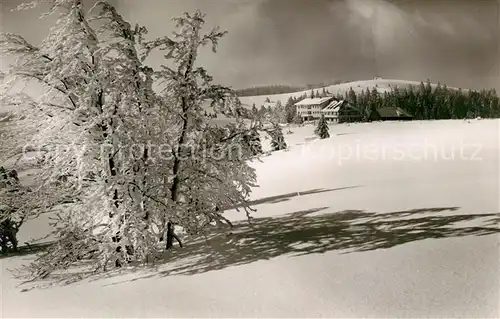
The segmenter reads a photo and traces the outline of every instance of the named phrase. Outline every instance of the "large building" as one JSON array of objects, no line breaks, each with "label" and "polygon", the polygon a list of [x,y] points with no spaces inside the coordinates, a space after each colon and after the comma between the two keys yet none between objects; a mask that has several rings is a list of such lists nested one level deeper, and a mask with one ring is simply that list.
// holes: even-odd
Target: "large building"
[{"label": "large building", "polygon": [[297,113],[306,121],[319,119],[323,115],[328,122],[336,123],[360,121],[361,117],[360,111],[353,107],[345,100],[337,100],[332,97],[328,97],[324,98],[307,98],[295,104],[297,108]]},{"label": "large building", "polygon": [[325,117],[325,118],[328,122],[339,123],[340,121],[340,114],[341,108],[345,102],[344,100],[332,100],[326,107],[321,110],[321,112]]},{"label": "large building", "polygon": [[307,98],[303,100],[296,103],[295,106],[296,106],[298,115],[302,117],[306,121],[317,119],[321,118],[322,110],[327,107],[334,98],[332,97],[325,97],[323,98]]}]

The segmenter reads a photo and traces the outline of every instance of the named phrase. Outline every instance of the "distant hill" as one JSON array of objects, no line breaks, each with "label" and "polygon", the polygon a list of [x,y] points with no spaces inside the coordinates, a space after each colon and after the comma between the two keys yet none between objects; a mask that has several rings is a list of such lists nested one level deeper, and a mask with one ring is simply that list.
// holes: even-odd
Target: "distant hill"
[{"label": "distant hill", "polygon": [[[379,92],[390,91],[396,87],[401,88],[407,88],[411,86],[416,87],[420,86],[420,82],[392,79],[378,79],[348,82],[322,87],[313,88],[316,93],[317,89],[320,93],[324,88],[334,95],[345,94],[352,87],[355,92],[358,93],[367,89],[372,89],[376,87]],[[298,91],[298,92],[278,94],[254,96],[245,96],[239,97],[244,107],[251,107],[255,103],[256,107],[260,107],[268,97],[271,101],[281,101],[281,103],[285,103],[291,97],[299,97],[305,94],[309,95],[311,89]],[[457,90],[459,88],[449,87],[447,88]],[[434,89],[438,84],[431,84]]]},{"label": "distant hill", "polygon": [[279,85],[274,85],[260,86],[248,88],[238,89],[234,90],[239,97],[251,96],[270,95],[293,93],[313,89],[320,87],[325,87],[342,83],[347,81],[335,80],[320,83],[303,85],[304,86]]},{"label": "distant hill", "polygon": [[278,94],[291,93],[301,91],[305,89],[305,87],[301,87],[284,85],[273,85],[269,86],[261,86],[235,90],[236,94],[240,97],[248,96],[271,95]]}]

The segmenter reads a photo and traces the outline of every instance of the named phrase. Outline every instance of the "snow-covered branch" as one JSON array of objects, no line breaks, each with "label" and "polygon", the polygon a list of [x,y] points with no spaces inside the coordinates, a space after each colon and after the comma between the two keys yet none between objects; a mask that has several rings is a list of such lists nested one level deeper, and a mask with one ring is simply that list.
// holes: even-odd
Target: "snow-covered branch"
[{"label": "snow-covered branch", "polygon": [[[203,107],[209,100],[217,113],[238,106],[238,99],[230,88],[215,84],[206,70],[197,64],[198,51],[202,46],[211,44],[214,50],[225,33],[215,29],[203,35],[204,16],[200,11],[175,19],[178,29],[172,36],[145,41],[146,27],[132,26],[106,1],[98,1],[87,17],[80,0],[51,0],[51,13],[62,13],[41,46],[36,48],[17,36],[7,35],[4,42],[9,52],[21,56],[7,76],[21,78],[32,78],[44,85],[45,93],[39,100],[19,101],[19,108],[34,110],[12,128],[18,133],[22,124],[31,129],[16,137],[17,147],[28,144],[38,146],[40,172],[35,176],[36,186],[29,198],[38,211],[64,211],[54,222],[55,245],[36,260],[31,269],[33,276],[44,277],[54,271],[66,269],[84,259],[91,260],[92,270],[102,271],[131,262],[138,264],[145,263],[158,248],[159,239],[163,238],[168,223],[173,223],[191,232],[201,232],[210,222],[231,225],[223,215],[224,208],[240,206],[249,214],[247,199],[256,182],[256,174],[247,162],[256,155],[249,145],[255,128],[248,128],[241,122],[223,129],[211,125]],[[156,71],[144,64],[146,56],[154,49],[167,51],[165,66]],[[159,82],[164,83],[165,89],[159,94],[152,87]],[[99,21],[100,27],[94,27],[92,21]]]}]

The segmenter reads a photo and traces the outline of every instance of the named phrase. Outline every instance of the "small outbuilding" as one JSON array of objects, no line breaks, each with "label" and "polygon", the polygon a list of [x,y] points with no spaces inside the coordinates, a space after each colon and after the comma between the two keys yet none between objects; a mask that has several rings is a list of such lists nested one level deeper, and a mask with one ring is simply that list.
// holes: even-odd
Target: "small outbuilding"
[{"label": "small outbuilding", "polygon": [[370,120],[391,121],[411,121],[414,117],[406,111],[399,107],[384,107],[376,110],[376,114],[371,114],[370,118],[372,119]]}]

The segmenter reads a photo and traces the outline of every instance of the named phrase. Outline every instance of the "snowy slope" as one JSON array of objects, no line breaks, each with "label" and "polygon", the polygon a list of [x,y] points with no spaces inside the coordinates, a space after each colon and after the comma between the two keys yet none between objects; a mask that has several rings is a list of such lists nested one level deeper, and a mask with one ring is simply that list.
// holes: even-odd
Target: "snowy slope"
[{"label": "snowy slope", "polygon": [[[355,92],[359,93],[364,90],[376,88],[381,93],[392,90],[394,87],[405,88],[411,86],[418,87],[421,82],[390,79],[376,79],[372,80],[355,81],[324,87],[334,95],[341,94],[345,94],[352,87]],[[243,97],[239,97],[243,105],[251,108],[254,102],[257,108],[264,104],[265,99],[269,97],[270,100],[275,102],[280,100],[283,105],[291,96],[296,97],[301,97],[305,92],[308,96],[312,90],[307,90],[305,91],[282,94],[257,96]],[[316,88],[313,90],[321,92],[323,88]],[[438,84],[432,84],[433,88]]]},{"label": "snowy slope", "polygon": [[[493,232],[499,221],[499,120],[467,121],[392,122],[330,126],[331,139],[305,141],[313,132],[314,126],[291,128],[294,133],[285,136],[291,149],[274,153],[253,164],[257,170],[260,186],[253,193],[255,212],[254,229],[244,223],[237,225],[232,235],[216,237],[208,241],[186,241],[186,248],[174,250],[168,258],[172,263],[160,266],[160,273],[144,271],[107,279],[21,293],[6,270],[32,257],[0,259],[2,274],[2,317],[340,317],[497,317],[499,312],[498,250],[500,237]],[[40,220],[27,225],[20,235],[24,241],[34,233],[41,233],[46,221]],[[243,220],[243,214],[232,211],[227,213],[232,220]]]},{"label": "snowy slope", "polygon": [[[411,86],[418,87],[421,82],[392,79],[385,79],[377,78],[379,79],[369,80],[355,81],[324,87],[326,89],[331,93],[335,95],[340,94],[344,94],[352,87],[355,92],[360,92],[367,89],[372,89],[376,87],[379,92],[382,93],[386,91],[391,91],[394,87],[405,88]],[[256,107],[260,108],[260,106],[264,105],[266,98],[270,98],[271,101],[276,102],[279,100],[284,105],[291,96],[296,97],[300,97],[305,93],[309,95],[312,90],[307,90],[298,92],[272,95],[240,97],[243,106],[249,108],[255,103]],[[0,105],[0,119],[2,114],[10,111],[10,107],[5,105]],[[232,122],[232,120],[224,118],[214,122],[221,122],[225,123]],[[322,91],[323,87],[315,88],[314,91]],[[207,104],[205,107],[207,111],[211,111]],[[433,88],[438,84],[432,84]],[[451,89],[456,89],[458,88],[448,87]]]}]

